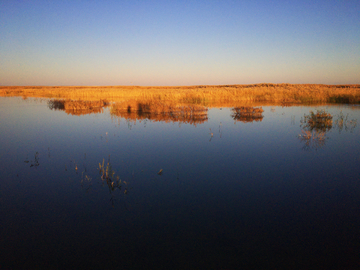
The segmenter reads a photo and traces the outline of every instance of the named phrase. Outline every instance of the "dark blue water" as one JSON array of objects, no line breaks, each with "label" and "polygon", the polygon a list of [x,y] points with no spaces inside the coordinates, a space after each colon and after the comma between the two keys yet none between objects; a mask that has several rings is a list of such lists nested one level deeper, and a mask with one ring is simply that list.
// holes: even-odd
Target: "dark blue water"
[{"label": "dark blue water", "polygon": [[[232,119],[232,108],[209,109],[207,121],[195,125],[170,121],[130,120],[111,114],[108,108],[102,113],[75,116],[60,110],[50,110],[46,101],[16,98],[0,98],[0,257],[0,269],[118,268],[187,269],[284,268],[307,269],[311,268],[344,269],[360,267],[360,131],[357,125],[360,120],[360,108],[351,106],[298,106],[294,107],[264,106],[263,121],[243,122]],[[333,116],[333,124],[320,141],[303,139],[301,121],[305,113],[319,109],[325,110]],[[342,123],[334,122],[342,116],[349,117]]]}]

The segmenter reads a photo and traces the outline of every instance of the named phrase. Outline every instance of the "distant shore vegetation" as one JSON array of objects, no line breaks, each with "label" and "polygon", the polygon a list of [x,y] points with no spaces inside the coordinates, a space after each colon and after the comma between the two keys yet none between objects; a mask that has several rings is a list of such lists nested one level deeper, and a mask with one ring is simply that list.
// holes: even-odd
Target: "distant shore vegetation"
[{"label": "distant shore vegetation", "polygon": [[106,100],[110,102],[115,102],[129,100],[142,100],[171,101],[179,103],[196,104],[208,106],[214,106],[218,103],[251,102],[267,102],[287,104],[333,103],[360,104],[360,85],[334,85],[312,84],[283,84],[261,83],[262,84],[239,85],[209,85],[187,86],[120,86],[0,86],[0,96],[21,96],[24,98],[32,97],[95,101],[96,100]]}]

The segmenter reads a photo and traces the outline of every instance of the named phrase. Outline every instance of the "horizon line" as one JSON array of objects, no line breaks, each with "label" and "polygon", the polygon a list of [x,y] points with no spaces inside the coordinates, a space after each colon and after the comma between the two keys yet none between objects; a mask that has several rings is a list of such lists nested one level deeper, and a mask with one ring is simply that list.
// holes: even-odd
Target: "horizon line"
[{"label": "horizon line", "polygon": [[224,84],[216,85],[210,84],[188,85],[162,85],[164,86],[154,85],[155,86],[147,85],[144,86],[140,85],[0,85],[0,88],[7,87],[138,87],[143,88],[141,87],[148,88],[157,87],[161,88],[166,87],[218,87],[244,86],[266,86],[289,85],[311,85],[334,86],[359,86],[360,88],[360,84],[332,84],[310,83],[268,83],[262,82],[264,83],[242,84]]}]

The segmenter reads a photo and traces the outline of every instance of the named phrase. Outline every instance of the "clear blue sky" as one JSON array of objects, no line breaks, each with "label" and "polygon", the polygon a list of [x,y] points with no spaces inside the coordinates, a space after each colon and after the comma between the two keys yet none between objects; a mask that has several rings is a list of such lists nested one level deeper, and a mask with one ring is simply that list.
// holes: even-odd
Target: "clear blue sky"
[{"label": "clear blue sky", "polygon": [[274,83],[360,84],[360,0],[280,1],[229,1],[225,0],[217,1],[208,0],[200,1],[75,1],[22,1],[0,0],[0,85],[178,85]]}]

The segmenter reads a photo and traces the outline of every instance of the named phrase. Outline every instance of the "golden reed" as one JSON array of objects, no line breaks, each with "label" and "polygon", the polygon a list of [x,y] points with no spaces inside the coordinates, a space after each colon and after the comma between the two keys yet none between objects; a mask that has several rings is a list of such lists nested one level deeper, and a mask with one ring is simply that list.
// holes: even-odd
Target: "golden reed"
[{"label": "golden reed", "polygon": [[212,106],[217,103],[250,102],[273,102],[286,104],[289,103],[341,103],[360,104],[360,85],[333,85],[311,84],[281,84],[261,83],[263,84],[239,85],[227,85],[171,86],[158,87],[126,86],[19,86],[4,86],[0,87],[0,96],[21,96],[24,98],[31,97],[82,100],[95,100],[122,101],[131,99],[140,100],[152,100],[171,101],[179,103],[185,103],[198,104]]}]

